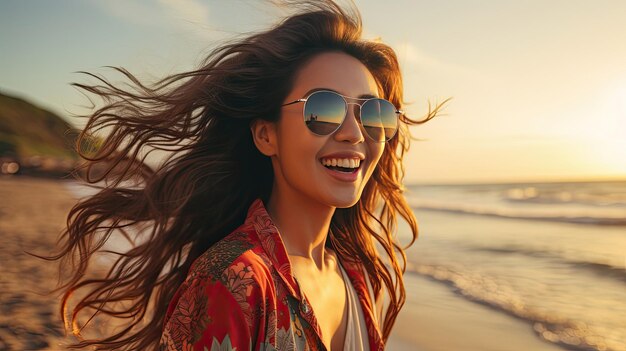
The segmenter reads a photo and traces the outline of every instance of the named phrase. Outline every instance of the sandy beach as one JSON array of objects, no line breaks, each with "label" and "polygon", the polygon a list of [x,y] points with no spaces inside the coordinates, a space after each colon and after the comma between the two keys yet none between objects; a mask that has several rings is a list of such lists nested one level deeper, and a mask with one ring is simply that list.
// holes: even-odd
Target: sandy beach
[{"label": "sandy beach", "polygon": [[[39,178],[2,176],[0,180],[0,262],[2,262],[2,273],[0,277],[0,351],[19,350],[67,350],[67,345],[77,342],[73,335],[66,336],[59,311],[60,305],[60,293],[50,294],[51,290],[57,286],[58,278],[58,265],[56,261],[50,262],[27,254],[27,252],[44,256],[52,254],[59,234],[63,230],[68,212],[77,200],[67,189],[65,180]],[[90,323],[90,328],[82,334],[87,338],[98,336],[105,326],[114,327],[119,324],[114,321],[106,323],[98,317]]]},{"label": "sandy beach", "polygon": [[0,177],[0,260],[2,264],[2,274],[0,274],[0,312],[0,350],[59,350],[66,340],[58,310],[58,296],[46,295],[47,291],[55,287],[57,282],[57,266],[27,254],[24,251],[45,255],[54,247],[56,239],[65,222],[65,217],[75,200],[65,189],[61,182],[53,180],[21,177]]}]

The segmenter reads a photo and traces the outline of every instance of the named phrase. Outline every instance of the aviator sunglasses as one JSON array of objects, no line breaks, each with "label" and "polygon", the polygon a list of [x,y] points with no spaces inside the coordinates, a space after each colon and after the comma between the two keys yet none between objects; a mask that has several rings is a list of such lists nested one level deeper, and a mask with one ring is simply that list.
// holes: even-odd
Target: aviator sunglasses
[{"label": "aviator sunglasses", "polygon": [[[398,127],[398,116],[404,112],[399,110],[388,100],[377,98],[353,98],[342,95],[333,91],[325,90],[319,90],[312,93],[306,97],[281,105],[285,106],[301,102],[304,102],[303,114],[305,123],[309,130],[315,134],[321,136],[329,135],[338,130],[344,121],[348,110],[348,105],[356,105],[361,108],[357,111],[355,108],[355,115],[360,122],[368,136],[375,142],[385,142],[390,140],[396,134]],[[362,103],[348,102],[346,98],[354,100],[362,100]]]}]

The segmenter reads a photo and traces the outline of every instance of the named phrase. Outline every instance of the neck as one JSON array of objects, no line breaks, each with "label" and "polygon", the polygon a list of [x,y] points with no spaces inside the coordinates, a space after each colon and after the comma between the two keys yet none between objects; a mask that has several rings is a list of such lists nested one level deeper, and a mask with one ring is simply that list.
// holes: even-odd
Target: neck
[{"label": "neck", "polygon": [[268,213],[278,229],[288,254],[294,263],[314,264],[319,271],[325,270],[326,256],[325,246],[329,231],[331,220],[336,208],[321,204],[299,194],[282,192],[275,186],[267,206]]}]

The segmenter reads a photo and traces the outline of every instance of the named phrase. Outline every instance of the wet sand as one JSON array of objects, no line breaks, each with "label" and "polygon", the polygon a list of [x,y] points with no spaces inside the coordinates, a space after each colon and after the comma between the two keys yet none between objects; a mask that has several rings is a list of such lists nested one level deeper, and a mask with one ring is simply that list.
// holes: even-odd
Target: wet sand
[{"label": "wet sand", "polygon": [[530,324],[525,321],[507,315],[483,305],[466,300],[455,294],[444,284],[415,274],[406,274],[405,281],[407,292],[407,301],[398,317],[387,346],[388,351],[447,351],[452,350],[475,351],[563,351],[560,347],[542,340],[534,333]]}]

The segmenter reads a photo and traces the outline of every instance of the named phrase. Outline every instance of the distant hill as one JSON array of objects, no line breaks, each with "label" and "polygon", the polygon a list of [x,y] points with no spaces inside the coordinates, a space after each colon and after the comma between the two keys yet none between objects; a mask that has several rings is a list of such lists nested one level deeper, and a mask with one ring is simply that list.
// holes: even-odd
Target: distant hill
[{"label": "distant hill", "polygon": [[0,93],[0,157],[5,156],[13,157],[24,160],[29,158],[36,157],[76,160],[78,156],[73,150],[73,141],[79,133],[70,124],[54,113],[39,107],[20,98],[10,96]]},{"label": "distant hill", "polygon": [[59,116],[51,112],[19,98],[0,93],[0,174],[18,174],[40,176],[66,176],[78,165],[79,158],[73,146],[79,132]]}]

